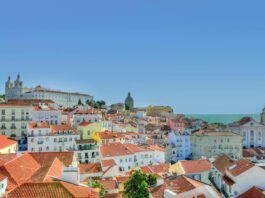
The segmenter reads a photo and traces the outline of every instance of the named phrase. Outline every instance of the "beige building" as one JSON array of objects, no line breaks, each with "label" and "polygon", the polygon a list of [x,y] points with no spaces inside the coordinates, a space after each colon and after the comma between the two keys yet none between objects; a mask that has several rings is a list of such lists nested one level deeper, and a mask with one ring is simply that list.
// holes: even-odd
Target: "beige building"
[{"label": "beige building", "polygon": [[218,132],[214,131],[201,131],[203,130],[196,132],[191,135],[192,151],[192,158],[195,159],[199,159],[202,157],[213,158],[221,155],[226,154],[233,158],[237,159],[242,157],[242,138],[241,136],[231,132],[227,131],[222,131]]},{"label": "beige building", "polygon": [[17,141],[10,139],[6,136],[4,135],[0,135],[0,154],[5,154],[16,153],[17,151]]},{"label": "beige building", "polygon": [[21,134],[26,134],[26,130],[28,122],[32,120],[32,106],[36,104],[38,105],[50,103],[54,103],[52,101],[48,100],[9,100],[8,102],[0,104],[0,134],[4,135],[18,139],[23,135]]}]

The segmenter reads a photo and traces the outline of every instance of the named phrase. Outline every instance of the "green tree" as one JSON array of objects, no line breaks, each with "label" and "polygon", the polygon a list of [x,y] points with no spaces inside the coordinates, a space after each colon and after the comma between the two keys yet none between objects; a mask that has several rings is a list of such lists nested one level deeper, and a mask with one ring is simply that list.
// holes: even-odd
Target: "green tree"
[{"label": "green tree", "polygon": [[149,186],[153,186],[154,185],[157,183],[157,176],[154,174],[149,174],[147,177],[147,182]]},{"label": "green tree", "polygon": [[100,197],[104,197],[104,189],[102,185],[102,184],[97,181],[92,181],[90,186],[93,188],[97,188],[100,189],[100,190],[99,194],[100,192]]},{"label": "green tree", "polygon": [[130,198],[147,198],[149,197],[149,193],[147,180],[147,176],[142,171],[138,170],[134,173],[133,173],[129,180],[125,183],[125,192],[128,196]]}]

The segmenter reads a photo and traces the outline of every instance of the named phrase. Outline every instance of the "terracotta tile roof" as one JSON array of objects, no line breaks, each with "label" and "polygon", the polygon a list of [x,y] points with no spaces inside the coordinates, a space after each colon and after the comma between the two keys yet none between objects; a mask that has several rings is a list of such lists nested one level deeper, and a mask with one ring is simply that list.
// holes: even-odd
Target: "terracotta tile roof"
[{"label": "terracotta tile roof", "polygon": [[15,154],[0,154],[0,166],[1,166],[8,162],[9,161],[10,161],[16,158],[17,156],[17,154],[13,153]]},{"label": "terracotta tile roof", "polygon": [[70,152],[38,152],[28,153],[42,166],[46,166],[48,163],[48,165],[53,162],[55,158],[58,158],[65,166],[69,166],[72,165],[74,158],[74,152],[68,151]]},{"label": "terracotta tile roof", "polygon": [[119,183],[123,183],[127,182],[130,178],[130,176],[116,176],[116,181]]},{"label": "terracotta tile roof", "polygon": [[262,189],[257,188],[257,187],[254,186],[248,190],[237,197],[240,198],[265,198],[265,195]]},{"label": "terracotta tile roof", "polygon": [[51,125],[50,128],[51,133],[54,133],[64,131],[70,131],[74,133],[78,132],[76,131],[77,130],[68,125]]},{"label": "terracotta tile roof", "polygon": [[86,164],[79,164],[80,175],[81,174],[90,174],[102,172],[101,164],[99,163],[90,163]]},{"label": "terracotta tile roof", "polygon": [[91,122],[84,122],[86,121],[82,122],[78,125],[81,126],[87,126],[93,123]]},{"label": "terracotta tile roof", "polygon": [[14,144],[17,144],[17,141],[10,139],[6,136],[4,135],[0,135],[0,149],[2,149],[6,147],[10,146]]},{"label": "terracotta tile roof", "polygon": [[50,128],[49,124],[46,122],[30,122],[29,124],[28,122],[28,127],[29,129],[40,128]]},{"label": "terracotta tile roof", "polygon": [[255,166],[254,164],[249,161],[245,159],[240,159],[238,160],[232,165],[226,168],[229,170],[227,170],[231,175],[236,176],[237,176],[243,173],[251,168]]},{"label": "terracotta tile roof", "polygon": [[102,167],[106,167],[115,166],[116,164],[116,162],[112,159],[108,159],[110,160],[101,160],[101,163]]},{"label": "terracotta tile roof", "polygon": [[156,145],[152,145],[148,147],[150,149],[156,151],[165,152],[165,149]]},{"label": "terracotta tile roof", "polygon": [[104,157],[121,156],[124,155],[131,155],[134,153],[126,147],[126,146],[119,142],[115,142],[117,143],[113,143],[105,144],[100,147],[101,155]]},{"label": "terracotta tile roof", "polygon": [[38,104],[51,104],[55,103],[51,100],[43,100],[27,99],[9,99],[8,102],[4,103],[1,103],[0,106],[30,106]]},{"label": "terracotta tile roof", "polygon": [[112,179],[102,179],[104,180],[99,180],[99,181],[102,185],[105,190],[113,190],[118,188],[118,186],[116,180]]},{"label": "terracotta tile roof", "polygon": [[109,139],[120,138],[124,138],[125,136],[121,133],[106,131],[104,132],[97,132],[97,135],[102,139]]},{"label": "terracotta tile roof", "polygon": [[61,181],[60,183],[61,183],[63,187],[67,189],[74,197],[79,198],[88,197],[89,190],[90,189],[86,186],[77,185]]},{"label": "terracotta tile roof", "polygon": [[204,184],[196,180],[194,180],[185,176],[177,176],[179,177],[175,177],[166,179],[163,185],[153,188],[150,189],[150,191],[153,197],[156,198],[163,197],[160,195],[163,195],[165,189],[168,189],[177,194],[181,194],[182,193],[187,192],[200,187],[206,184]]},{"label": "terracotta tile roof", "polygon": [[47,182],[52,181],[54,180],[50,177],[54,177],[58,178],[62,176],[63,168],[64,166],[62,162],[57,158],[55,158],[52,163],[48,163],[43,166],[37,171],[34,173],[28,182]]},{"label": "terracotta tile roof", "polygon": [[69,198],[75,198],[73,197],[80,198],[87,198],[90,192],[88,187],[76,185],[64,182],[48,182],[46,183],[25,183],[21,185],[12,191],[8,193],[8,197],[13,198],[24,198],[28,197],[41,198],[62,198],[60,197]]},{"label": "terracotta tile roof", "polygon": [[159,164],[157,165],[151,165],[140,167],[140,168],[143,172],[147,174],[158,173],[158,174],[161,173],[165,173],[169,172],[169,170],[170,164]]},{"label": "terracotta tile roof", "polygon": [[23,183],[30,179],[33,174],[41,167],[34,159],[30,154],[26,153],[24,154],[22,154],[16,158],[15,158],[12,160],[7,162],[0,167],[0,175],[4,175],[4,176],[8,177],[8,185],[7,189],[9,190],[14,188],[14,187]]},{"label": "terracotta tile roof", "polygon": [[251,121],[252,121],[254,120],[250,117],[244,117],[238,121],[239,126],[240,125],[243,125]]},{"label": "terracotta tile roof", "polygon": [[210,171],[211,167],[211,163],[207,160],[205,159],[202,159],[198,160],[190,160],[180,161],[178,162],[182,168],[184,172],[182,173],[185,174],[189,174],[198,173],[206,171]]},{"label": "terracotta tile roof", "polygon": [[133,153],[146,151],[148,149],[145,149],[141,147],[140,147],[137,145],[129,143],[125,143],[124,146],[128,148],[132,153],[133,151]]},{"label": "terracotta tile roof", "polygon": [[226,168],[234,164],[234,162],[231,158],[226,155],[224,155],[219,157],[213,162],[213,166],[220,172],[224,175],[225,173]]}]

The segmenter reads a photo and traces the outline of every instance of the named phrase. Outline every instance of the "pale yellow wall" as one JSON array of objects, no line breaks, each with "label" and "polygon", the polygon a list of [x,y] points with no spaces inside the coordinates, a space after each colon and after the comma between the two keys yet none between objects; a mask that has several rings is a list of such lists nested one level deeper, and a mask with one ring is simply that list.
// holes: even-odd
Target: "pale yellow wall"
[{"label": "pale yellow wall", "polygon": [[[4,134],[8,136],[11,136],[11,134],[15,134],[16,135],[16,139],[20,138],[23,132],[26,133],[26,127],[29,120],[27,120],[26,121],[27,115],[30,120],[30,115],[31,107],[29,106],[11,106],[13,107],[7,106],[1,106],[0,104],[0,134]],[[15,120],[12,120],[12,109],[15,112],[14,117]],[[15,127],[15,129],[11,129],[12,123],[14,123]],[[2,124],[5,124],[6,129],[2,129]],[[5,114],[2,114],[2,110],[5,110]],[[24,111],[24,114],[22,114],[22,111]],[[3,120],[3,117],[5,117],[5,120]],[[24,118],[24,120],[21,119]]]},{"label": "pale yellow wall", "polygon": [[79,126],[78,129],[80,131],[81,135],[81,139],[92,139],[96,138],[95,135],[96,132],[102,132],[103,130],[100,123],[99,122],[95,122],[83,127]]},{"label": "pale yellow wall", "polygon": [[242,137],[238,135],[226,136],[209,136],[203,135],[205,136],[199,135],[193,135],[191,136],[192,146],[192,150],[193,158],[196,159],[200,159],[202,155],[208,158],[215,157],[223,154],[227,154],[233,158],[238,157],[238,158],[242,157]]},{"label": "pale yellow wall", "polygon": [[184,171],[181,166],[179,162],[176,163],[170,166],[169,171],[172,173],[174,173],[178,175],[183,175],[184,173]]},{"label": "pale yellow wall", "polygon": [[16,153],[17,151],[17,144],[13,144],[13,145],[8,146],[4,148],[0,149],[0,154],[5,154]]}]

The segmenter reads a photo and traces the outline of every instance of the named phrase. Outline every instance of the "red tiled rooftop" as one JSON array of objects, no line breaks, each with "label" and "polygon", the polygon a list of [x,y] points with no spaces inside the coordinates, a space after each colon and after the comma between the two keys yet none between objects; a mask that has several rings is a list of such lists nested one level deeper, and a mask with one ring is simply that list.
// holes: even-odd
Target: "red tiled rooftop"
[{"label": "red tiled rooftop", "polygon": [[157,174],[161,173],[165,173],[169,171],[169,169],[170,165],[168,164],[160,164],[156,165],[151,165],[140,167],[140,168],[144,173],[148,174],[157,173]]},{"label": "red tiled rooftop", "polygon": [[76,133],[76,129],[75,129],[68,125],[51,125],[50,127],[51,133],[59,132],[64,131],[71,131],[75,133]]},{"label": "red tiled rooftop", "polygon": [[49,124],[46,122],[30,122],[29,124],[28,122],[28,127],[29,129],[40,128],[50,128]]},{"label": "red tiled rooftop", "polygon": [[245,159],[240,159],[238,160],[237,160],[234,164],[229,167],[227,167],[229,173],[233,175],[233,176],[237,176],[243,173],[251,168],[255,166],[254,164],[249,161]]},{"label": "red tiled rooftop", "polygon": [[79,164],[80,175],[81,174],[92,174],[102,172],[101,164],[99,163],[90,163],[86,164]]},{"label": "red tiled rooftop", "polygon": [[226,168],[234,164],[234,162],[231,158],[226,155],[224,155],[219,157],[213,162],[213,166],[224,175],[225,173]]},{"label": "red tiled rooftop", "polygon": [[102,167],[108,167],[116,165],[116,162],[112,159],[108,159],[110,160],[101,160]]},{"label": "red tiled rooftop", "polygon": [[62,182],[51,182],[47,183],[25,183],[21,185],[12,191],[8,193],[8,197],[12,198],[23,197],[31,197],[38,198],[36,197],[59,198],[63,197],[66,198],[74,198],[72,197],[81,198],[87,198],[90,192],[90,190],[88,187],[76,185],[70,183]]},{"label": "red tiled rooftop", "polygon": [[180,161],[178,162],[181,166],[183,168],[184,174],[189,174],[198,173],[206,171],[210,171],[211,167],[211,163],[207,160],[205,159],[201,159],[199,160],[190,160]]},{"label": "red tiled rooftop", "polygon": [[87,126],[91,124],[93,122],[84,122],[86,121],[82,122],[78,125],[81,126]]},{"label": "red tiled rooftop", "polygon": [[113,190],[118,188],[118,186],[116,180],[112,179],[102,179],[104,180],[99,180],[99,181],[102,185],[105,190]]},{"label": "red tiled rooftop", "polygon": [[0,167],[0,175],[4,175],[4,176],[8,177],[8,185],[7,189],[9,190],[14,188],[14,187],[23,183],[30,179],[33,174],[41,167],[34,159],[32,156],[27,153],[23,154],[22,154],[19,156],[10,161],[7,162]]},{"label": "red tiled rooftop", "polygon": [[0,149],[2,149],[6,147],[10,146],[14,144],[17,144],[17,141],[10,139],[6,136],[4,135],[0,135]]},{"label": "red tiled rooftop", "polygon": [[254,186],[248,190],[237,197],[240,198],[265,198],[265,193],[263,193],[263,190],[258,188]]},{"label": "red tiled rooftop", "polygon": [[134,153],[126,147],[126,146],[119,142],[115,142],[117,143],[111,143],[102,145],[100,148],[101,153],[103,157],[110,157],[115,156],[130,155]]},{"label": "red tiled rooftop", "polygon": [[28,153],[42,166],[46,166],[44,165],[49,164],[53,162],[55,158],[58,158],[65,166],[69,166],[72,165],[74,158],[74,152],[68,151],[69,152],[65,151],[67,152],[36,152]]},{"label": "red tiled rooftop", "polygon": [[97,132],[97,135],[102,139],[109,139],[120,138],[124,138],[125,136],[121,133],[106,131],[104,132]]}]

